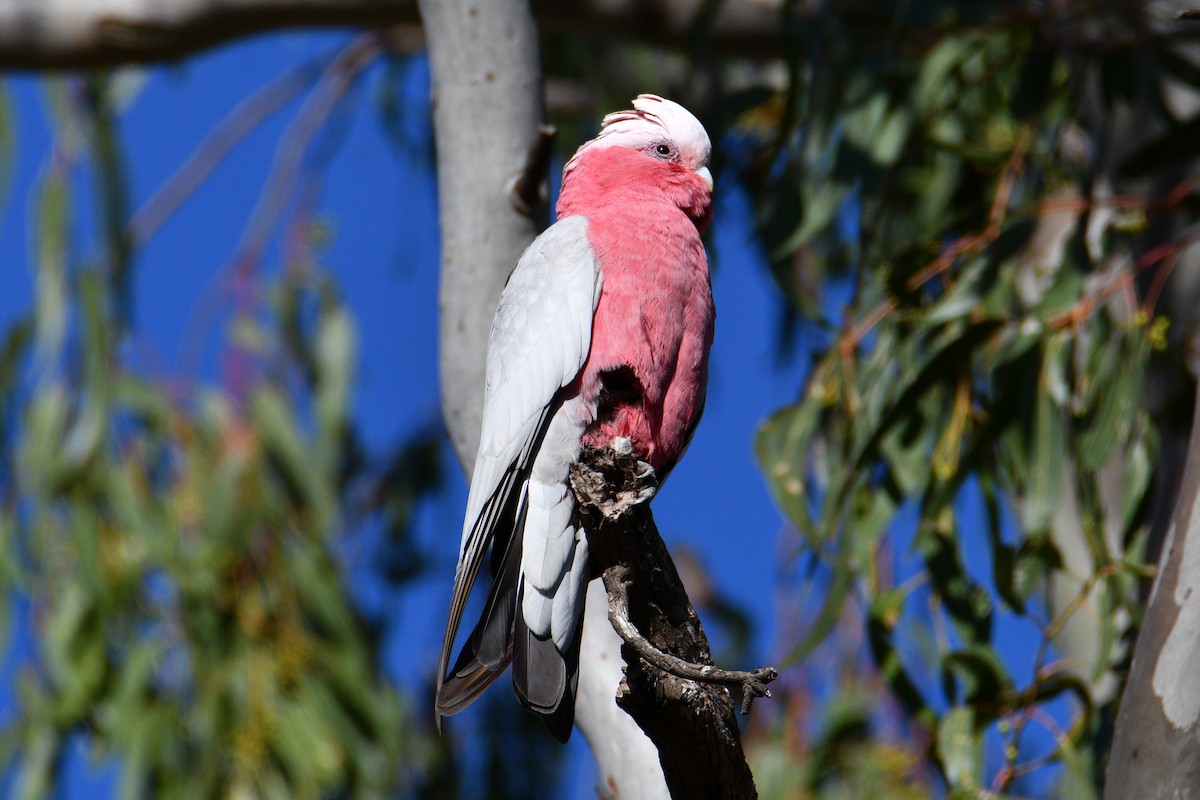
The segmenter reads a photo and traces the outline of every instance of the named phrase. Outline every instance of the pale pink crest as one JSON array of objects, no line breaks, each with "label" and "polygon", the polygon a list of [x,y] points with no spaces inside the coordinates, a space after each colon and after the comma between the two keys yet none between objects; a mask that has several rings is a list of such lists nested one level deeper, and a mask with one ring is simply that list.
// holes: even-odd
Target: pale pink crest
[{"label": "pale pink crest", "polygon": [[632,102],[633,108],[608,114],[602,122],[602,129],[595,138],[581,146],[564,168],[564,175],[569,174],[579,156],[591,150],[617,146],[643,151],[650,151],[660,143],[669,143],[677,150],[679,164],[697,170],[707,165],[711,151],[711,142],[705,129],[692,113],[679,104],[653,94],[641,94]]}]

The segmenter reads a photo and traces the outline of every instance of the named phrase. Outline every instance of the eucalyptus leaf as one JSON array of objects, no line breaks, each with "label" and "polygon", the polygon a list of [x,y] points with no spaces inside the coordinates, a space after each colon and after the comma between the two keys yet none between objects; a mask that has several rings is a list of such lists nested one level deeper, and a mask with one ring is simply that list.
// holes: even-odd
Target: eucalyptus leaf
[{"label": "eucalyptus leaf", "polygon": [[935,746],[939,760],[944,767],[948,785],[955,790],[975,790],[979,788],[982,756],[982,748],[975,729],[976,722],[974,710],[966,705],[951,709],[942,716],[937,727]]},{"label": "eucalyptus leaf", "polygon": [[323,314],[317,333],[317,367],[318,381],[316,399],[317,423],[317,459],[327,474],[336,476],[340,467],[339,458],[342,440],[350,411],[348,404],[350,396],[356,345],[353,324],[344,309],[336,307]]},{"label": "eucalyptus leaf", "polygon": [[1144,374],[1147,355],[1140,336],[1125,335],[1119,338],[1114,354],[1115,363],[1111,374],[1098,390],[1095,410],[1085,422],[1078,446],[1080,468],[1087,471],[1097,470],[1108,462],[1115,449],[1126,442],[1144,387]]}]

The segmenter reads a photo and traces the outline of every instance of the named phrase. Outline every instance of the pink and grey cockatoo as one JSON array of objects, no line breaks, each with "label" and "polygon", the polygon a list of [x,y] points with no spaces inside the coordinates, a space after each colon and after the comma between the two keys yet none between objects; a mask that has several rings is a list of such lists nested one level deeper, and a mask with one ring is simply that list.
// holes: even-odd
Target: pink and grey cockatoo
[{"label": "pink and grey cockatoo", "polygon": [[[607,115],[597,137],[583,145],[565,166],[555,222],[521,256],[502,293],[489,338],[481,438],[470,487],[448,623],[442,648],[436,706],[439,719],[467,706],[512,662],[514,690],[523,704],[543,717],[550,732],[565,742],[572,728],[585,591],[589,580],[588,543],[577,516],[567,473],[585,447],[602,447],[621,437],[630,441],[633,453],[664,478],[686,448],[702,411],[715,314],[706,254],[700,237],[711,216],[710,140],[701,123],[681,105],[647,93],[633,100],[633,109]],[[480,619],[450,670],[446,668],[468,597],[489,546],[493,579]]]}]

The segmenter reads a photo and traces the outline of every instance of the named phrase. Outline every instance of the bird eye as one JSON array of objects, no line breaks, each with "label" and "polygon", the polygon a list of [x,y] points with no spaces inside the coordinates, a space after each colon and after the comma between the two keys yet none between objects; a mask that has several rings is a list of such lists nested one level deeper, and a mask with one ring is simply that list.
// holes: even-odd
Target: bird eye
[{"label": "bird eye", "polygon": [[655,148],[655,152],[660,156],[665,157],[670,156],[672,152],[672,148],[668,144],[664,143],[659,143]]}]

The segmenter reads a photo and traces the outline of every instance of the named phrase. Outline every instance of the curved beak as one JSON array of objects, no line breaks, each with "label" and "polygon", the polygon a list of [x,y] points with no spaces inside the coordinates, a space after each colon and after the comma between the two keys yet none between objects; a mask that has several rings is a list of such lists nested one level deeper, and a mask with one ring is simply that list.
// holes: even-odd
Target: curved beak
[{"label": "curved beak", "polygon": [[714,183],[712,175],[708,168],[705,166],[701,166],[696,172],[704,181],[710,193],[713,191]]}]

